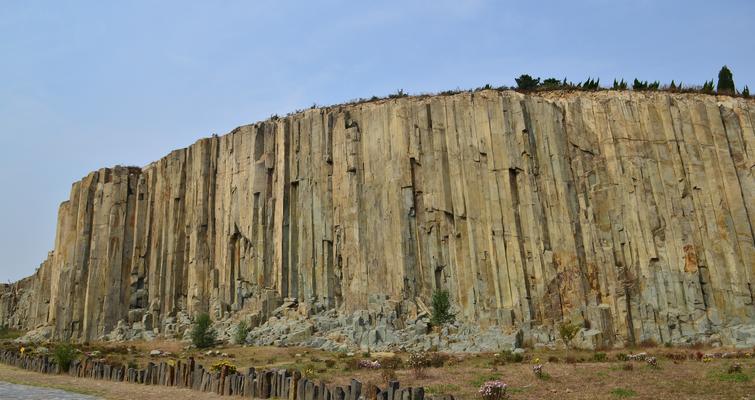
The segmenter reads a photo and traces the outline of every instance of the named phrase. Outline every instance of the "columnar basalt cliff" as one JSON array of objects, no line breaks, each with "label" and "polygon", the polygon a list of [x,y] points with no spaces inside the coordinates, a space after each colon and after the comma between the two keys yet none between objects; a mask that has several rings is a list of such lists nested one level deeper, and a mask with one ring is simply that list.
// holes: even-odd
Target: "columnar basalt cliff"
[{"label": "columnar basalt cliff", "polygon": [[524,95],[511,91],[483,91],[446,96],[411,97],[315,109],[238,128],[226,135],[204,139],[143,168],[118,167],[96,171],[73,185],[70,198],[60,206],[55,248],[33,277],[1,288],[0,323],[24,329],[47,327],[55,338],[98,339],[123,323],[143,323],[146,314],[154,325],[179,313],[209,312],[216,320],[247,310],[275,307],[290,297],[347,313],[367,307],[371,295],[383,294],[406,310],[426,304],[435,288],[448,288],[459,320],[481,325],[531,330],[552,327],[564,320],[582,322],[608,345],[648,340],[677,343],[713,338],[732,345],[754,326],[755,214],[755,103],[750,100],[702,95],[605,91]]}]

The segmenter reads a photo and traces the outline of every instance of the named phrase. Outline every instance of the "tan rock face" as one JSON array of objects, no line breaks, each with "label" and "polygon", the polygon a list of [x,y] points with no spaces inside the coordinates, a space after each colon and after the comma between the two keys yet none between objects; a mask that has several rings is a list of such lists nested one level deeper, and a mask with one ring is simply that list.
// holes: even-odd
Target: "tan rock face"
[{"label": "tan rock face", "polygon": [[725,327],[755,323],[753,299],[755,192],[755,105],[754,101],[711,96],[618,92],[524,95],[513,92],[484,91],[471,94],[398,99],[318,109],[239,128],[226,135],[201,140],[146,167],[102,169],[73,184],[70,199],[61,205],[55,249],[34,276],[1,289],[0,322],[28,329],[49,323],[59,338],[94,339],[107,333],[136,309],[163,319],[180,311],[210,311],[215,318],[259,300],[252,295],[270,289],[282,297],[311,299],[346,312],[366,307],[369,294],[387,294],[391,299],[429,302],[433,289],[448,288],[460,319],[484,325],[533,326],[585,320],[610,342],[639,340],[672,341],[698,333],[726,335]]}]

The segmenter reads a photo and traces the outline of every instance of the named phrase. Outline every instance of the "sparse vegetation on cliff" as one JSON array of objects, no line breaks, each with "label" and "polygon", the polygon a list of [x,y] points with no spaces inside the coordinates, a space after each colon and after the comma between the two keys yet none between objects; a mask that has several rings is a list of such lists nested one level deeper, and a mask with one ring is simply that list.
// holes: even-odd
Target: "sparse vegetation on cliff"
[{"label": "sparse vegetation on cliff", "polygon": [[[673,79],[669,85],[662,85],[660,81],[648,81],[635,78],[631,89],[635,91],[661,91],[687,93],[714,94],[745,97],[749,99],[749,89],[746,85],[741,92],[737,92],[733,79],[733,75],[729,67],[725,66],[720,71],[718,77],[718,84],[714,86],[714,80],[706,81],[700,86],[688,85],[684,88],[681,83],[677,84]],[[585,81],[576,83],[569,81],[565,78],[561,80],[550,78],[541,81],[540,78],[535,78],[527,74],[523,74],[514,80],[517,85],[516,90],[526,92],[560,90],[573,90],[590,91],[607,89],[600,86],[600,80],[588,77]],[[628,90],[628,83],[623,79],[619,80],[614,79],[611,90]],[[505,89],[504,86],[497,89]]]}]

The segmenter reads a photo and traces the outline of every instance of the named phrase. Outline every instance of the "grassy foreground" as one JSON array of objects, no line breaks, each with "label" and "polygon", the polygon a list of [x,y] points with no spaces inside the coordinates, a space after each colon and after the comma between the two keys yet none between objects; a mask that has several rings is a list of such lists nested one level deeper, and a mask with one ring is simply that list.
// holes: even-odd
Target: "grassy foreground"
[{"label": "grassy foreground", "polygon": [[[352,378],[382,386],[390,379],[398,379],[403,386],[424,386],[430,394],[452,394],[459,399],[480,399],[477,390],[484,381],[500,379],[509,385],[508,391],[512,399],[622,399],[652,399],[665,398],[688,399],[751,399],[755,393],[755,360],[752,356],[752,349],[740,353],[740,358],[715,358],[700,360],[699,355],[710,353],[723,353],[724,349],[689,349],[647,348],[600,353],[576,351],[530,350],[520,359],[504,354],[481,353],[477,354],[431,354],[433,366],[420,370],[414,369],[408,361],[408,353],[370,353],[342,354],[303,348],[220,346],[208,350],[186,349],[184,343],[168,341],[132,342],[123,344],[103,343],[90,344],[79,347],[83,352],[132,366],[141,366],[151,361],[156,362],[193,356],[199,363],[208,367],[215,363],[225,360],[242,369],[252,366],[262,368],[281,367],[298,369],[310,378],[323,380],[333,384],[345,384]],[[657,367],[644,361],[622,361],[624,354],[644,352],[657,358]],[[378,360],[383,367],[375,369],[359,368],[360,360]],[[539,377],[532,371],[535,364],[542,364],[544,373]],[[742,372],[730,372],[730,367],[737,362]],[[149,356],[150,350],[160,350],[163,354],[156,356]]]}]

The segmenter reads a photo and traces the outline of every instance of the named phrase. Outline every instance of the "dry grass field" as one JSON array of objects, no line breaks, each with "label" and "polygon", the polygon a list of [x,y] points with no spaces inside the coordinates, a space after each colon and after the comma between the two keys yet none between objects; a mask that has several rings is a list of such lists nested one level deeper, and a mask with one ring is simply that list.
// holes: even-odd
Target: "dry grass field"
[{"label": "dry grass field", "polygon": [[[600,353],[581,351],[563,351],[537,350],[527,352],[521,360],[490,353],[468,354],[436,354],[433,362],[435,366],[419,371],[411,368],[407,362],[408,353],[371,353],[342,354],[303,348],[220,346],[210,350],[214,353],[207,356],[207,350],[187,349],[184,343],[169,341],[154,341],[119,344],[105,343],[80,346],[83,352],[100,351],[99,355],[112,361],[137,366],[168,359],[184,359],[192,355],[202,365],[209,366],[218,361],[227,360],[242,369],[252,366],[259,368],[281,367],[298,369],[308,376],[334,384],[345,384],[352,378],[382,386],[386,380],[395,377],[405,386],[424,386],[430,394],[452,394],[458,399],[480,399],[477,390],[486,380],[501,380],[509,385],[508,391],[512,399],[678,399],[752,399],[755,394],[755,360],[752,356],[752,350],[742,351],[739,358],[715,358],[703,361],[698,355],[727,352],[727,349],[678,349],[658,347],[619,350]],[[645,352],[657,358],[657,368],[644,361],[622,361],[622,354]],[[380,361],[383,367],[379,369],[359,369],[358,362],[365,359]],[[533,373],[533,365],[543,364],[544,375],[540,378]],[[170,354],[149,357],[149,352],[156,349]],[[741,372],[727,372],[734,363],[741,364]]]}]

